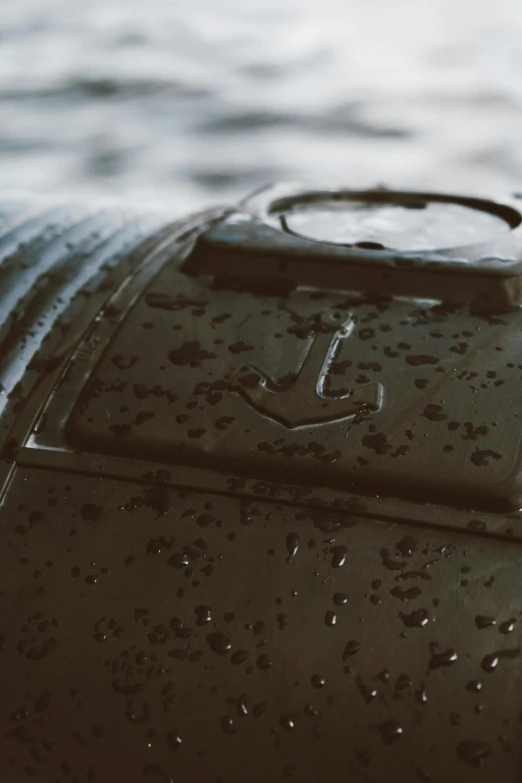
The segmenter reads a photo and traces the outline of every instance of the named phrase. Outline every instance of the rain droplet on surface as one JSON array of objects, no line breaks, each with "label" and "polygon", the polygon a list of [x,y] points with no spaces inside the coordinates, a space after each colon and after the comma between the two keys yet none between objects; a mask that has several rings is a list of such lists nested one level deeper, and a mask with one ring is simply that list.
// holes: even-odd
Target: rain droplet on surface
[{"label": "rain droplet on surface", "polygon": [[349,640],[344,649],[342,658],[345,660],[354,655],[361,649],[361,645],[358,641],[354,640]]},{"label": "rain droplet on surface", "polygon": [[347,550],[345,546],[340,545],[331,548],[332,558],[331,564],[333,568],[339,568],[343,566],[346,560]]},{"label": "rain droplet on surface", "polygon": [[289,532],[286,537],[286,546],[288,553],[288,561],[290,561],[296,554],[298,550],[299,540],[299,536],[293,532]]},{"label": "rain droplet on surface", "polygon": [[441,667],[446,667],[456,662],[458,657],[456,651],[450,648],[446,650],[439,651],[439,645],[435,642],[430,644],[431,659],[429,663],[429,668],[433,670],[437,669]]},{"label": "rain droplet on surface", "polygon": [[367,686],[361,676],[356,677],[356,684],[359,691],[363,697],[368,706],[378,694],[378,690],[375,688]]},{"label": "rain droplet on surface", "polygon": [[418,627],[420,628],[426,626],[429,620],[428,613],[426,609],[419,609],[410,613],[410,614],[399,612],[399,616],[402,620],[405,626],[409,628]]},{"label": "rain droplet on surface", "polygon": [[495,670],[502,658],[509,659],[514,659],[519,657],[521,651],[519,647],[514,649],[504,649],[484,656],[481,665],[483,670],[487,672],[491,672]]},{"label": "rain droplet on surface", "polygon": [[197,617],[197,625],[202,626],[206,624],[211,621],[211,607],[206,605],[199,605],[195,607],[194,611]]},{"label": "rain droplet on surface", "polygon": [[231,644],[229,639],[224,633],[218,632],[213,632],[215,633],[208,634],[206,638],[209,645],[214,652],[221,655],[225,654],[229,652],[231,648]]},{"label": "rain droplet on surface", "polygon": [[248,651],[240,649],[233,652],[231,656],[231,662],[235,665],[239,665],[247,660],[248,656]]},{"label": "rain droplet on surface", "polygon": [[478,629],[482,630],[496,625],[496,621],[495,618],[485,616],[481,615],[477,615],[475,618],[475,623]]},{"label": "rain droplet on surface", "polygon": [[418,541],[409,535],[404,537],[400,540],[396,546],[398,550],[403,557],[411,556],[418,548]]},{"label": "rain droplet on surface", "polygon": [[476,768],[481,767],[483,763],[492,753],[492,747],[490,743],[484,741],[472,740],[466,740],[461,742],[460,742],[457,748],[458,757],[465,763]]},{"label": "rain droplet on surface", "polygon": [[227,715],[223,715],[220,721],[222,730],[228,735],[232,735],[236,732],[236,728],[233,720],[231,716]]},{"label": "rain droplet on surface", "polygon": [[410,676],[404,673],[403,673],[398,676],[395,686],[394,695],[395,698],[400,698],[402,692],[408,690],[412,685],[412,681]]},{"label": "rain droplet on surface", "polygon": [[246,717],[248,714],[247,697],[245,693],[238,698],[236,702],[236,706],[239,716]]},{"label": "rain droplet on surface", "polygon": [[386,744],[391,744],[398,740],[403,735],[403,730],[397,720],[389,720],[378,725],[382,741]]},{"label": "rain droplet on surface", "polygon": [[265,670],[270,668],[274,664],[267,654],[261,654],[257,659],[256,663],[259,669]]},{"label": "rain droplet on surface", "polygon": [[176,750],[180,748],[182,744],[182,740],[178,732],[172,729],[167,736],[168,742],[171,749]]},{"label": "rain droplet on surface", "polygon": [[176,568],[181,568],[185,567],[189,565],[189,559],[186,553],[175,553],[170,556],[167,562],[169,566]]},{"label": "rain droplet on surface", "polygon": [[337,621],[337,617],[336,613],[332,611],[328,611],[325,615],[325,623],[328,627],[332,627],[336,625]]},{"label": "rain droplet on surface", "polygon": [[406,567],[407,564],[406,561],[396,561],[391,554],[388,549],[383,547],[380,551],[381,558],[383,566],[389,570],[401,570]]},{"label": "rain droplet on surface", "polygon": [[424,682],[422,682],[420,688],[415,691],[415,698],[417,702],[422,705],[427,704],[428,698],[426,690],[426,686]]}]

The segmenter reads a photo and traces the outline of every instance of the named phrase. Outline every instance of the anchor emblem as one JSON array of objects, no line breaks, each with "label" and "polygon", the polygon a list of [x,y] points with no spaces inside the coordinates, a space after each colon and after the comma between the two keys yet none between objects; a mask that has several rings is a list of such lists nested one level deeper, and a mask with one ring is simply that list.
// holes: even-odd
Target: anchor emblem
[{"label": "anchor emblem", "polygon": [[378,411],[382,407],[384,391],[381,383],[371,383],[360,386],[340,397],[327,397],[324,392],[325,382],[329,367],[335,357],[339,342],[349,337],[356,324],[351,316],[342,324],[337,316],[325,312],[321,317],[322,330],[315,334],[301,368],[289,388],[278,388],[270,378],[258,368],[252,365],[237,374],[233,390],[241,395],[248,404],[258,412],[290,429],[315,425],[320,425],[349,418],[363,411]]}]

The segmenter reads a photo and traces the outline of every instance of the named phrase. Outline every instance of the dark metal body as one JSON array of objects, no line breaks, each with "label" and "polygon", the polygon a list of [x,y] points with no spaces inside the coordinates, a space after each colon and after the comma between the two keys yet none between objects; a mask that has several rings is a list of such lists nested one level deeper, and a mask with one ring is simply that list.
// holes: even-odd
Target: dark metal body
[{"label": "dark metal body", "polygon": [[2,206],[0,285],[1,476],[0,773],[1,781],[264,781],[520,781],[521,774],[522,697],[520,672],[522,568],[520,429],[522,353],[519,278],[522,257],[516,206],[497,208],[512,229],[503,245],[424,254],[313,244],[269,226],[256,201],[237,211],[211,210],[176,224],[164,217],[55,210],[31,213],[24,205]]}]

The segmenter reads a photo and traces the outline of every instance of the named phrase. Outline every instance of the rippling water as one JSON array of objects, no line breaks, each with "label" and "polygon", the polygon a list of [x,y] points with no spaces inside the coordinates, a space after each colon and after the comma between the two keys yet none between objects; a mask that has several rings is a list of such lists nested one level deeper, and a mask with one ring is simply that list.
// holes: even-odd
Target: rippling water
[{"label": "rippling water", "polygon": [[281,179],[305,179],[348,184],[445,188],[499,194],[522,189],[522,6],[519,0],[319,0],[251,0],[241,3],[224,0],[21,0],[4,4],[0,14],[0,181],[4,189],[19,189],[153,201],[171,205],[174,212],[235,199],[262,184]]}]

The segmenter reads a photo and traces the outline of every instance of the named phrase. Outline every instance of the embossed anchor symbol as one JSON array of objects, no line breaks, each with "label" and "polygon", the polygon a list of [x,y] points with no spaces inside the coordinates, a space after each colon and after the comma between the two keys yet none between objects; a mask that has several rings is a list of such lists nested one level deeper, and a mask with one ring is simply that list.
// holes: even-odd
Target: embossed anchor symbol
[{"label": "embossed anchor symbol", "polygon": [[[383,386],[379,383],[371,383],[358,387],[341,397],[329,398],[324,395],[325,379],[336,352],[339,342],[350,336],[354,328],[354,320],[350,316],[332,336],[332,327],[339,326],[339,319],[326,312],[321,318],[322,324],[329,330],[316,332],[303,363],[291,387],[278,390],[273,381],[255,366],[249,366],[250,374],[247,380],[243,374],[237,376],[234,390],[242,396],[248,404],[260,413],[290,429],[307,426],[324,424],[352,417],[363,410],[378,411],[383,405]],[[252,373],[256,374],[252,383]]]}]

